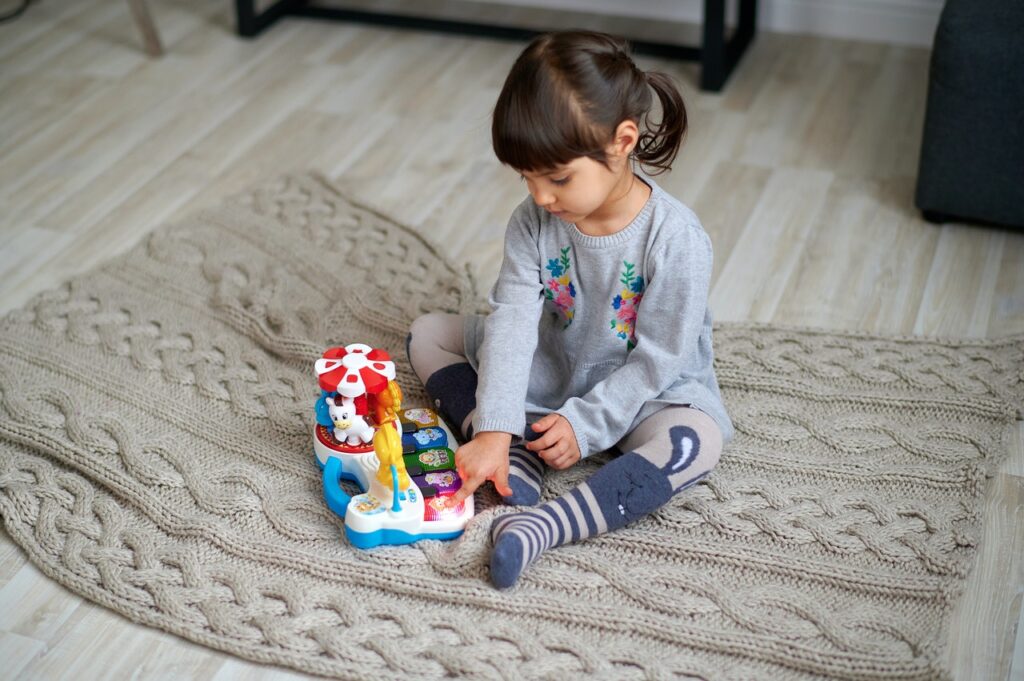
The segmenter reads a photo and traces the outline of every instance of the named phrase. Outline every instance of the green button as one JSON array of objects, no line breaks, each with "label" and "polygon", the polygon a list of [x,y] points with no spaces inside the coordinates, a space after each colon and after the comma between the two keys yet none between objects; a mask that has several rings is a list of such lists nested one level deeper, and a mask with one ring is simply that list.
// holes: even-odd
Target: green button
[{"label": "green button", "polygon": [[407,468],[417,467],[426,472],[438,470],[447,470],[454,469],[455,463],[454,452],[448,448],[433,448],[431,449],[421,450],[414,453],[402,455]]}]

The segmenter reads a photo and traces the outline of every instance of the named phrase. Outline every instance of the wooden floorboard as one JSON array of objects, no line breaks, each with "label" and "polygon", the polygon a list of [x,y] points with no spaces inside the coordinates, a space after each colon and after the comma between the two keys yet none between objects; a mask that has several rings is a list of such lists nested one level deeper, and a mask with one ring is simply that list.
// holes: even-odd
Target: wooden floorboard
[{"label": "wooden floorboard", "polygon": [[[482,291],[494,281],[507,216],[526,193],[513,172],[499,166],[489,148],[489,114],[519,44],[304,20],[283,21],[253,42],[234,37],[230,4],[206,0],[149,0],[167,54],[160,60],[147,58],[125,2],[78,1],[36,3],[19,20],[0,26],[0,310],[4,311],[129,247],[154,228],[282,172],[318,169],[353,195],[413,225],[473,272]],[[1024,233],[956,224],[937,226],[922,221],[912,204],[927,86],[928,50],[843,40],[761,33],[722,94],[699,93],[696,65],[649,58],[637,61],[675,77],[688,101],[691,129],[674,171],[658,181],[699,213],[716,249],[711,303],[718,320],[752,320],[892,334],[987,337],[1024,333]],[[4,678],[104,677],[284,680],[302,675],[237,659],[130,622],[63,589],[41,573],[6,535],[0,535],[0,656]],[[1024,678],[1024,424],[1007,433],[1008,456],[986,496],[984,536],[977,562],[951,624],[949,658],[956,680]]]}]

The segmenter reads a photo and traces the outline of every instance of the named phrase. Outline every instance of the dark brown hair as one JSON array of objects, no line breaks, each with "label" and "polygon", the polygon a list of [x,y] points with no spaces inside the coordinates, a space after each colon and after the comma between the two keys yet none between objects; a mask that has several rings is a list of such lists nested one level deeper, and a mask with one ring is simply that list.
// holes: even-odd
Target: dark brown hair
[{"label": "dark brown hair", "polygon": [[[669,170],[687,130],[687,115],[681,95],[669,76],[656,72],[643,72],[634,64],[625,40],[606,34],[587,31],[565,31],[541,35],[534,39],[518,58],[507,77],[495,107],[492,124],[492,144],[499,161],[518,170],[545,171],[584,155],[608,166],[605,149],[612,141],[617,126],[626,119],[636,122],[641,134],[632,155],[644,166],[656,169],[652,175]],[[652,89],[661,103],[661,119],[655,123],[649,119],[653,104]]]}]

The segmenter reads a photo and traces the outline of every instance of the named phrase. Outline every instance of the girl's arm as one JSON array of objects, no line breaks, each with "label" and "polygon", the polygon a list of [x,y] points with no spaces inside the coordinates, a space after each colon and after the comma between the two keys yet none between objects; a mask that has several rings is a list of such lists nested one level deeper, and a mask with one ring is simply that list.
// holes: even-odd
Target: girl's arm
[{"label": "girl's arm", "polygon": [[492,312],[486,320],[484,337],[479,353],[477,404],[473,425],[474,432],[498,431],[522,435],[525,428],[525,403],[531,366],[537,343],[539,319],[543,308],[543,290],[540,257],[536,234],[531,231],[536,229],[532,201],[528,198],[513,213],[506,231],[503,261],[498,277],[489,297]]},{"label": "girl's arm", "polygon": [[478,353],[478,383],[473,428],[474,438],[456,450],[456,465],[463,484],[447,503],[452,508],[469,496],[486,480],[491,480],[501,496],[512,496],[512,490],[508,487],[509,464],[508,456],[511,434],[522,435],[525,429],[525,403],[531,366],[538,336],[538,324],[543,304],[539,252],[535,235],[531,234],[528,208],[525,201],[513,214],[506,232],[503,262],[489,299],[493,311],[486,320],[484,338]]},{"label": "girl's arm", "polygon": [[654,247],[648,270],[649,278],[637,313],[636,326],[636,344],[624,364],[582,396],[570,398],[557,412],[566,418],[573,429],[582,456],[609,448],[622,438],[645,403],[657,397],[679,379],[688,359],[693,360],[699,351],[698,340],[704,327],[713,257],[709,238],[699,225],[689,225],[681,233],[677,231]]}]

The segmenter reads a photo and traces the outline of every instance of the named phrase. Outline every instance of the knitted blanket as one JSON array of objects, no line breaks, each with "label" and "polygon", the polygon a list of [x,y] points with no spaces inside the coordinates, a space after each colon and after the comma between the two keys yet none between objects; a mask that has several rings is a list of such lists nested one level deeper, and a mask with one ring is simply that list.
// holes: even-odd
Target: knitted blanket
[{"label": "knitted blanket", "polygon": [[[309,437],[317,386],[312,364],[326,346],[362,342],[393,351],[408,405],[425,402],[423,390],[403,359],[409,321],[426,310],[476,311],[481,304],[469,278],[416,233],[348,199],[317,176],[286,177],[152,235],[125,255],[36,299],[0,322],[0,512],[7,531],[45,573],[73,591],[131,619],[246,658],[340,678],[537,677],[775,679],[928,679],[947,676],[942,660],[950,614],[977,549],[986,480],[1006,450],[1005,436],[1024,399],[1024,338],[962,342],[830,333],[750,325],[719,325],[716,331],[717,372],[738,433],[712,476],[648,518],[615,533],[547,552],[508,593],[491,588],[487,574],[490,522],[506,510],[489,487],[478,494],[478,515],[459,540],[359,551],[345,541],[339,519],[326,510]],[[566,472],[550,474],[547,496],[563,493],[607,459],[599,455]]]}]

